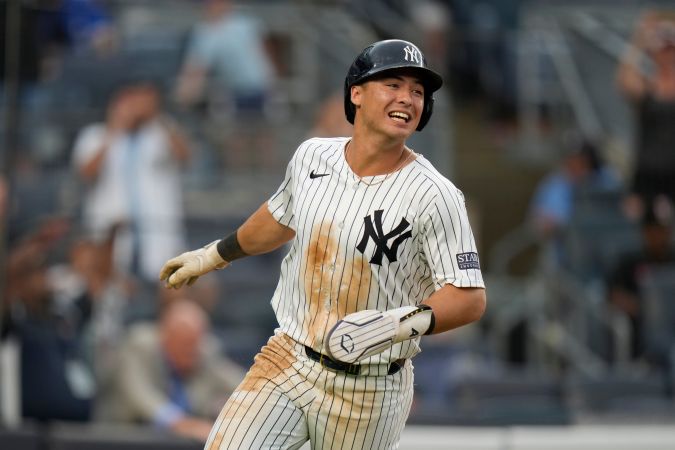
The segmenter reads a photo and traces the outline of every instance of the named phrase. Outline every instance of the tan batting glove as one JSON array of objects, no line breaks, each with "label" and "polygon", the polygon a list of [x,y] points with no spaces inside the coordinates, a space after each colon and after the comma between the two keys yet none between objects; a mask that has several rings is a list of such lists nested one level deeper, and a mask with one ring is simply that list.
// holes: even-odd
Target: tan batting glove
[{"label": "tan batting glove", "polygon": [[191,285],[201,276],[213,270],[226,268],[230,263],[222,258],[218,252],[217,247],[218,239],[208,244],[202,248],[184,253],[166,262],[160,272],[159,278],[167,283],[167,288],[180,289],[187,281],[187,285]]}]

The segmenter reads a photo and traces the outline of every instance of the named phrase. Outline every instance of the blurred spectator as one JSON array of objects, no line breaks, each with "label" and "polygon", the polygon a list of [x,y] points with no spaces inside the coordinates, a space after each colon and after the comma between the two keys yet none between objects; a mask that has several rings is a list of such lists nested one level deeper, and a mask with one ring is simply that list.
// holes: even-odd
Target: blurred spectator
[{"label": "blurred spectator", "polygon": [[266,129],[264,125],[265,113],[275,76],[272,60],[267,52],[264,31],[256,20],[236,10],[230,0],[201,0],[203,5],[203,19],[194,27],[179,76],[175,92],[177,102],[186,107],[205,104],[211,114],[217,116],[217,132],[230,131],[227,136],[220,136],[219,140],[225,148],[228,164],[241,167],[249,159],[255,158],[267,164],[272,164],[273,155],[269,153],[259,154],[270,150],[269,142],[264,142]]},{"label": "blurred spectator", "polygon": [[353,132],[353,126],[346,120],[344,109],[344,94],[341,90],[332,94],[322,101],[316,114],[314,124],[307,137],[324,137],[351,136]]},{"label": "blurred spectator", "polygon": [[458,100],[486,99],[490,110],[491,118],[499,123],[513,120],[515,116],[517,95],[516,68],[517,32],[519,23],[521,0],[449,0],[452,21],[452,29],[449,55],[451,82],[455,96]]},{"label": "blurred spectator", "polygon": [[73,163],[85,186],[83,213],[85,226],[99,239],[106,240],[113,229],[118,230],[115,237],[114,260],[117,268],[123,273],[131,273],[150,283],[156,283],[158,272],[164,260],[184,248],[181,166],[189,160],[190,152],[186,139],[175,123],[162,114],[158,87],[150,81],[136,80],[124,85],[116,91],[109,103],[106,122],[89,125],[80,132],[74,146]]},{"label": "blurred spectator", "polygon": [[8,196],[8,188],[6,178],[3,174],[0,174],[0,220],[5,221],[7,216]]},{"label": "blurred spectator", "polygon": [[58,78],[62,71],[64,59],[68,51],[83,52],[103,57],[109,56],[119,48],[119,34],[111,16],[106,11],[103,0],[30,0],[20,2],[20,21],[18,25],[18,36],[8,36],[7,1],[0,2],[0,35],[3,39],[3,43],[0,47],[0,80],[4,80],[6,73],[6,53],[8,49],[4,42],[18,37],[16,44],[19,49],[19,74],[22,90],[22,99],[27,106],[41,106],[47,101],[46,94],[39,89],[40,83]]},{"label": "blurred spectator", "polygon": [[99,55],[107,55],[116,51],[119,45],[119,33],[102,0],[61,0],[64,19],[71,41],[75,50],[92,50]]},{"label": "blurred spectator", "polygon": [[[274,75],[273,67],[266,52],[262,30],[254,19],[234,10],[230,0],[202,0],[204,12],[203,20],[195,26],[190,40],[176,91],[176,98],[181,104],[191,105],[224,89],[232,99],[236,113],[261,113],[268,95]],[[213,86],[208,86],[208,78],[211,73],[215,78]]]},{"label": "blurred spectator", "polygon": [[113,233],[106,241],[99,243],[85,237],[79,236],[72,241],[67,249],[67,262],[55,265],[48,270],[48,278],[53,289],[56,302],[60,310],[64,311],[64,315],[71,313],[70,323],[79,323],[79,334],[81,338],[81,354],[100,384],[104,384],[115,363],[116,349],[125,331],[125,315],[132,292],[129,283],[115,272],[112,262]]},{"label": "blurred spectator", "polygon": [[672,204],[675,199],[675,153],[672,147],[675,140],[675,55],[675,14],[652,11],[644,14],[638,22],[631,41],[618,69],[617,79],[619,89],[634,107],[636,116],[635,163],[631,190],[633,194],[627,203],[629,213],[635,217],[654,207],[658,209],[668,208],[667,203]]},{"label": "blurred spectator", "polygon": [[444,78],[447,76],[448,64],[448,49],[449,33],[452,22],[452,17],[449,8],[444,3],[437,0],[420,0],[413,2],[408,2],[407,6],[408,12],[416,28],[421,31],[421,47],[426,48],[425,55],[432,67],[436,67],[440,69],[440,73]]},{"label": "blurred spectator", "polygon": [[579,140],[577,136],[569,135],[563,150],[564,154],[557,167],[539,182],[530,204],[529,211],[530,219],[535,231],[545,243],[551,243],[552,258],[550,262],[557,266],[564,263],[564,257],[562,238],[571,219],[574,211],[575,194],[581,189],[618,189],[621,184],[618,174],[605,165],[602,161],[595,145],[587,141]]},{"label": "blurred spectator", "polygon": [[608,299],[612,307],[626,315],[631,325],[631,356],[636,359],[645,357],[646,349],[644,338],[644,321],[642,291],[645,277],[655,268],[667,266],[675,264],[675,251],[672,240],[672,221],[668,218],[659,218],[651,208],[644,214],[641,227],[642,247],[639,251],[626,254],[620,256],[616,266],[608,278]]},{"label": "blurred spectator", "polygon": [[41,227],[44,221],[53,221],[55,217],[64,213],[65,209],[63,194],[66,188],[65,177],[60,173],[40,165],[34,151],[33,147],[22,145],[11,162],[7,177],[8,185],[12,187],[8,192],[8,236],[11,241],[15,241]]},{"label": "blurred spectator", "polygon": [[200,278],[200,282],[189,286],[185,286],[180,290],[166,289],[165,286],[159,286],[157,290],[158,304],[158,308],[161,309],[172,302],[186,297],[189,298],[205,310],[208,315],[212,317],[218,313],[217,308],[219,305],[219,299],[222,295],[222,290],[218,280],[218,275],[214,273]]},{"label": "blurred spectator", "polygon": [[230,394],[244,377],[241,368],[226,358],[208,330],[208,317],[196,303],[183,299],[168,303],[158,324],[138,324],[133,326],[120,350],[120,358],[111,388],[100,399],[100,419],[105,420],[129,421],[147,423],[171,430],[178,434],[197,439],[205,442],[214,419]]},{"label": "blurred spectator", "polygon": [[57,64],[55,62],[69,42],[67,32],[58,10],[58,0],[37,0],[33,2],[19,2],[19,22],[17,26],[18,36],[10,36],[7,17],[8,9],[8,2],[4,1],[0,2],[0,36],[2,40],[0,47],[0,101],[2,97],[5,78],[8,73],[7,68],[7,58],[8,44],[14,42],[19,53],[18,58],[18,73],[22,106],[31,107],[38,107],[42,105],[45,99],[38,87],[41,82],[54,76]]},{"label": "blurred spectator", "polygon": [[25,417],[41,420],[64,420],[87,421],[90,417],[92,402],[95,391],[94,379],[82,357],[78,322],[71,321],[73,314],[67,314],[57,305],[53,289],[49,282],[47,260],[52,250],[65,231],[61,226],[54,227],[48,224],[20,241],[10,251],[8,263],[8,297],[10,301],[10,331],[17,336],[20,345],[22,410]]}]

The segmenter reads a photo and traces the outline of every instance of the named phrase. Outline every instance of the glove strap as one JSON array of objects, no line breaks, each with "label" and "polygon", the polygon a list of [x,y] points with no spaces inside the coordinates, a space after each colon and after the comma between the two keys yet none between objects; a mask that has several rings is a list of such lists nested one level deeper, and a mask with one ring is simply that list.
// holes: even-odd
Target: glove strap
[{"label": "glove strap", "polygon": [[405,340],[417,338],[422,335],[432,334],[435,323],[432,307],[423,304],[415,307],[411,306],[403,307],[386,312],[399,318],[399,328],[393,342],[401,342]]}]

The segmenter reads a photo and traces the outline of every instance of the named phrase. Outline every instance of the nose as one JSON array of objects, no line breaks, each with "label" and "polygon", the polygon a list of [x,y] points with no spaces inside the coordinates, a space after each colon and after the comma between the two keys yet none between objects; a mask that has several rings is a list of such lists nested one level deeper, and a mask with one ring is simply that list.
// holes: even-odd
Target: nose
[{"label": "nose", "polygon": [[412,95],[409,89],[405,88],[398,90],[398,96],[397,101],[402,104],[406,105],[410,105],[412,102]]}]

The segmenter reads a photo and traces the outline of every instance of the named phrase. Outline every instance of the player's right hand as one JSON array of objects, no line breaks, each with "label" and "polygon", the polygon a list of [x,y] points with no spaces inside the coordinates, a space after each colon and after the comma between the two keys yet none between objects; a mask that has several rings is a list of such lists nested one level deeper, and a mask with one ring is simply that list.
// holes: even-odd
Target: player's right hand
[{"label": "player's right hand", "polygon": [[202,248],[184,253],[167,261],[162,268],[159,276],[160,280],[166,281],[168,288],[178,289],[186,283],[191,285],[201,276],[213,270],[227,267],[230,263],[224,260],[217,251],[217,241],[214,241]]}]

